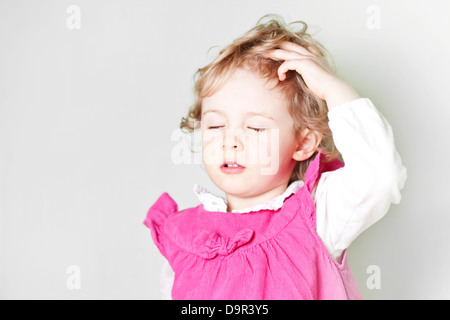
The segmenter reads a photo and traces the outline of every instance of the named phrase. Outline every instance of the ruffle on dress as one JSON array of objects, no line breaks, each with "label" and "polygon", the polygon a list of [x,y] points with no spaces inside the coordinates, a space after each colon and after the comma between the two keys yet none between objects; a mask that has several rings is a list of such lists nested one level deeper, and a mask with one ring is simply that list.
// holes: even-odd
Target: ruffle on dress
[{"label": "ruffle on dress", "polygon": [[166,241],[165,236],[164,227],[167,220],[170,216],[178,212],[178,207],[175,201],[171,198],[169,194],[165,192],[160,196],[157,200],[150,208],[147,213],[146,219],[144,220],[144,224],[151,230],[151,234],[154,242],[157,246],[161,253],[166,256],[165,252],[164,243]]}]

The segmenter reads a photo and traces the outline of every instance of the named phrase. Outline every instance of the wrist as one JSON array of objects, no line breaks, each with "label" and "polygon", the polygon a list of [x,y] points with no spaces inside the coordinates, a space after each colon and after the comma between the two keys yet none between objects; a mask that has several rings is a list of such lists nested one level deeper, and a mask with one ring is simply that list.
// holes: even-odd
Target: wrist
[{"label": "wrist", "polygon": [[330,84],[325,96],[325,100],[327,104],[329,110],[336,106],[361,98],[354,88],[350,86],[344,81],[340,79],[337,79]]}]

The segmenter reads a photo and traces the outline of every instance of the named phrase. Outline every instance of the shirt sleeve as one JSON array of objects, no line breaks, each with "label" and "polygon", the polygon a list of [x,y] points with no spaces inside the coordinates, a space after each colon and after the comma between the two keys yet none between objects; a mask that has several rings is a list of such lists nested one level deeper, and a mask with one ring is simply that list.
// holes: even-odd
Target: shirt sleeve
[{"label": "shirt sleeve", "polygon": [[168,261],[166,260],[163,265],[160,276],[160,291],[162,300],[171,300],[172,298],[171,293],[174,281],[175,274]]},{"label": "shirt sleeve", "polygon": [[330,127],[336,147],[341,153],[346,166],[335,171],[323,173],[313,195],[316,205],[317,232],[334,259],[338,261],[344,250],[348,248],[354,239],[365,230],[384,216],[387,212],[391,203],[399,203],[401,199],[400,191],[403,187],[407,176],[405,168],[395,147],[392,128],[383,116],[367,98],[361,98],[335,107],[328,112]]}]

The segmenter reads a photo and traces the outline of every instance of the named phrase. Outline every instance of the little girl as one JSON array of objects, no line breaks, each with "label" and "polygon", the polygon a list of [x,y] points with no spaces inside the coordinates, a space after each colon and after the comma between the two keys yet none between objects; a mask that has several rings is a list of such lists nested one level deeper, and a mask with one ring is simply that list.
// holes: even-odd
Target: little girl
[{"label": "little girl", "polygon": [[407,173],[395,148],[392,129],[368,98],[360,98],[353,88],[336,76],[327,62],[322,46],[306,32],[307,25],[300,21],[301,30],[294,30],[294,24],[286,25],[279,16],[265,16],[249,31],[222,50],[215,60],[197,72],[194,103],[180,127],[189,131],[202,130],[202,158],[208,177],[226,194],[225,198],[213,195],[198,185],[193,186],[201,204],[195,207],[179,211],[176,202],[164,192],[149,210],[144,223],[150,229],[154,242],[167,261],[163,288],[170,299],[361,299],[360,292],[348,266],[346,250],[358,235],[386,214],[391,203],[399,203]]}]

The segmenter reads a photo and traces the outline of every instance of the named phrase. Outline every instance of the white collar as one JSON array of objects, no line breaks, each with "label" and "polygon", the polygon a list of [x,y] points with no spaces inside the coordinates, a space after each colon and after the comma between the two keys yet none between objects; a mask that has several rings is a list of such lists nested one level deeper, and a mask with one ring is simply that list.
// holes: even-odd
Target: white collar
[{"label": "white collar", "polygon": [[[295,193],[305,184],[301,179],[296,181],[292,182],[282,194],[276,197],[261,204],[256,205],[248,208],[242,209],[232,210],[233,213],[245,213],[267,209],[276,211],[282,207],[285,200],[287,198],[294,193]],[[194,184],[193,190],[199,200],[207,211],[222,212],[227,212],[227,200],[223,197],[214,195],[198,184]]]}]

